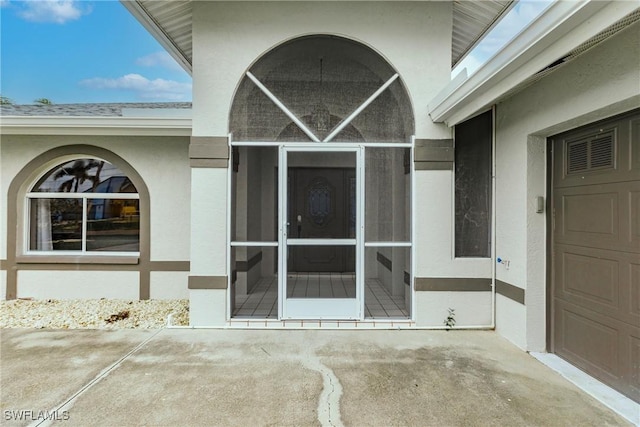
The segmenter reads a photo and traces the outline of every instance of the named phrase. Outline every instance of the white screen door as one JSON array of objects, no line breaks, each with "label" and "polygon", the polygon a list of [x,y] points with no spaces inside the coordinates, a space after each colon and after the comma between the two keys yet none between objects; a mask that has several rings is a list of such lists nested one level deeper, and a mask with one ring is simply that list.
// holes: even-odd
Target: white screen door
[{"label": "white screen door", "polygon": [[282,145],[280,153],[279,205],[281,222],[279,242],[281,319],[308,319],[357,320],[362,318],[364,308],[363,295],[362,193],[361,189],[363,169],[363,148],[352,144],[313,145]]}]

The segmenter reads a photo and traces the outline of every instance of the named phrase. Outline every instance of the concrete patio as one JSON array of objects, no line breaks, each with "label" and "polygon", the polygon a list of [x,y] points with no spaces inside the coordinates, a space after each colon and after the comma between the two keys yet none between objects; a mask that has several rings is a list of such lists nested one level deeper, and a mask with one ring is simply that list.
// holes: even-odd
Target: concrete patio
[{"label": "concrete patio", "polygon": [[[140,425],[185,426],[307,426],[311,425],[380,426],[625,426],[630,424],[541,363],[490,331],[430,331],[242,330],[170,329],[154,330],[55,330],[5,329],[1,332],[1,404],[3,425],[134,426]],[[44,420],[52,416],[59,421]]]}]

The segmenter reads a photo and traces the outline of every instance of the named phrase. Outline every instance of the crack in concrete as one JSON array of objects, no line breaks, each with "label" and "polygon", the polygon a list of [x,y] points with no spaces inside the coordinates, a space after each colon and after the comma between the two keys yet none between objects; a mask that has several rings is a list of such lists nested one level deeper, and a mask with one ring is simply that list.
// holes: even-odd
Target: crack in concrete
[{"label": "crack in concrete", "polygon": [[342,388],[339,380],[333,371],[321,362],[318,356],[312,353],[303,358],[303,365],[312,370],[319,372],[323,377],[323,389],[319,397],[317,415],[319,421],[323,427],[329,426],[332,427],[345,427],[341,420],[340,409],[340,399],[342,395]]},{"label": "crack in concrete", "polygon": [[[331,378],[333,377],[337,380],[334,373],[329,369],[330,373],[325,376],[329,381],[330,387],[331,389],[326,396],[326,402],[328,409],[328,424],[333,427],[339,427],[343,426],[340,416],[339,405],[339,400],[342,393],[342,389],[338,381],[337,385],[340,389],[336,392],[336,386]],[[335,398],[336,403],[332,412],[332,402]]]}]

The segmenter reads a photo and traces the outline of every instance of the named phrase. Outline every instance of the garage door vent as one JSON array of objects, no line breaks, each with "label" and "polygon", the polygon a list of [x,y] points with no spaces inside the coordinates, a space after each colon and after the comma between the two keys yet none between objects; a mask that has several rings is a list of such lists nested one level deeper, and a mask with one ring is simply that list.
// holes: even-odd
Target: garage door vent
[{"label": "garage door vent", "polygon": [[571,141],[567,143],[567,174],[578,173],[582,173],[594,170],[599,170],[614,167],[614,131],[603,133],[593,134],[576,141]]},{"label": "garage door vent", "polygon": [[575,142],[568,145],[568,173],[573,173],[588,170],[588,141],[581,141],[579,142]]},{"label": "garage door vent", "polygon": [[608,134],[592,141],[591,146],[591,168],[605,168],[613,166],[613,133]]}]

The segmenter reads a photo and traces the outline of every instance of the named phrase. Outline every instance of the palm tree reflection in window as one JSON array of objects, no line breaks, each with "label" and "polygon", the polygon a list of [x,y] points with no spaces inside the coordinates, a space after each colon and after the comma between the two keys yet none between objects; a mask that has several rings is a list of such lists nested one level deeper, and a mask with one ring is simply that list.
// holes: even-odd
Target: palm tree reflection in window
[{"label": "palm tree reflection in window", "polygon": [[[100,174],[105,162],[91,159],[80,159],[73,162],[71,166],[67,164],[63,165],[58,172],[55,173],[54,178],[56,181],[70,176],[71,178],[61,183],[59,187],[59,191],[64,192],[71,192],[72,187],[74,192],[78,192],[79,185],[84,183],[87,179],[92,182],[92,188],[94,189],[100,181]],[[90,175],[89,172],[96,167],[95,175]]]}]

